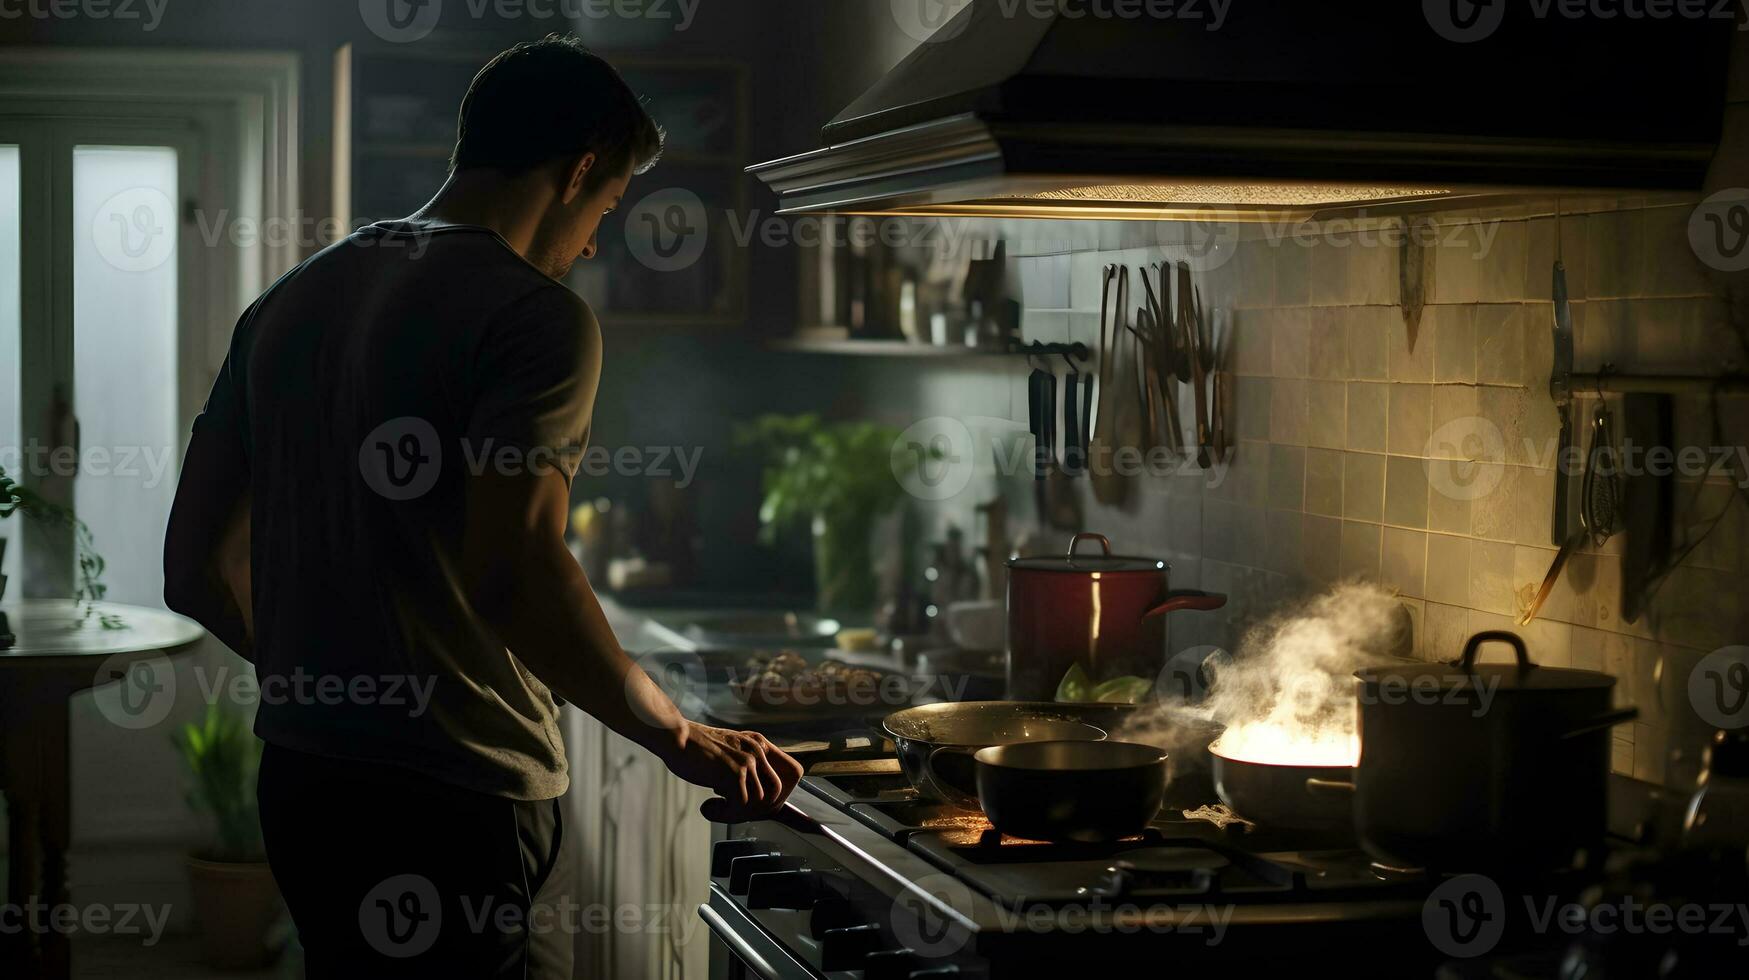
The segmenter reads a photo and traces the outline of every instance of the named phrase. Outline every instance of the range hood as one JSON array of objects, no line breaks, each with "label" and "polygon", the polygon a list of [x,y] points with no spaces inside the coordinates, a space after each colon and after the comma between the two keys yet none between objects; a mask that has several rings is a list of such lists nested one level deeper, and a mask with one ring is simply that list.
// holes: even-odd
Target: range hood
[{"label": "range hood", "polygon": [[[823,129],[823,148],[748,168],[778,194],[780,212],[1160,219],[1263,220],[1440,208],[1530,194],[1692,191],[1700,186],[1720,134],[1732,20],[1624,17],[1569,17],[1561,0],[1542,5],[1494,0],[1267,2],[1198,0],[972,0]],[[1484,35],[1460,42],[1463,29]]]}]

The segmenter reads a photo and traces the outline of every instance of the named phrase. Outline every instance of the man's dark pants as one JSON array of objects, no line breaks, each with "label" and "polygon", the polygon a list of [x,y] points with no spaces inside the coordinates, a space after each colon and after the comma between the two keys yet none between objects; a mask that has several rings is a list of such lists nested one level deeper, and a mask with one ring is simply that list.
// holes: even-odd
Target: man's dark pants
[{"label": "man's dark pants", "polygon": [[308,977],[529,978],[533,980],[567,980],[572,976],[573,942],[581,920],[575,899],[573,843],[564,831],[561,801],[521,802],[469,792],[393,767],[318,757],[268,745],[263,757],[257,795],[270,865],[300,934]]}]

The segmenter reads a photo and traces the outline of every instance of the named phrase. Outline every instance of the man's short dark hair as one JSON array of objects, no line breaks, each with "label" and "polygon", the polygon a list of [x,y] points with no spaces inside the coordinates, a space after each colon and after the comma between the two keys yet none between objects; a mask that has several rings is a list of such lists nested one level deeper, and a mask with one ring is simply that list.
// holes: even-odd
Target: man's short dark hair
[{"label": "man's short dark hair", "polygon": [[514,175],[557,160],[575,159],[592,150],[599,160],[588,179],[590,187],[627,169],[640,174],[654,165],[662,150],[664,134],[614,67],[572,36],[551,35],[541,40],[519,43],[494,57],[474,77],[459,112],[457,142],[450,162],[453,170],[488,168]]}]

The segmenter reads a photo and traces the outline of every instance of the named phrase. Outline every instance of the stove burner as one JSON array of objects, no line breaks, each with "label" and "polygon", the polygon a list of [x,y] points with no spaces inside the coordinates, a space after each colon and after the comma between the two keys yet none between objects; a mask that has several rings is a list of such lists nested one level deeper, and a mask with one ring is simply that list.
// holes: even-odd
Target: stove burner
[{"label": "stove burner", "polygon": [[1139,835],[1123,838],[1118,841],[1104,843],[1056,842],[1033,841],[1028,839],[1004,835],[992,826],[979,835],[976,846],[982,849],[1019,846],[1037,846],[1063,849],[1070,852],[1081,851],[1101,851],[1118,846],[1159,843],[1165,838],[1159,830],[1149,826]]}]

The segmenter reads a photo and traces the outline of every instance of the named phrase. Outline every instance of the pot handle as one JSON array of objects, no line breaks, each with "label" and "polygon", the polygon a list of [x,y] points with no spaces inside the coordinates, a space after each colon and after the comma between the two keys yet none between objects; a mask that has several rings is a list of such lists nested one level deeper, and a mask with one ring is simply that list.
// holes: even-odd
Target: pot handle
[{"label": "pot handle", "polygon": [[948,802],[976,807],[975,782],[975,765],[973,756],[977,749],[961,746],[945,745],[932,748],[925,759],[925,768],[931,781],[937,790]]},{"label": "pot handle", "polygon": [[1501,630],[1490,630],[1475,633],[1467,642],[1458,666],[1467,671],[1473,669],[1478,650],[1483,643],[1494,641],[1507,643],[1513,647],[1520,672],[1526,672],[1538,666],[1530,661],[1526,647],[1521,637],[1509,631]]},{"label": "pot handle", "polygon": [[1351,781],[1328,780],[1317,778],[1308,778],[1304,786],[1310,795],[1321,796],[1349,795],[1355,793],[1355,784]]},{"label": "pot handle", "polygon": [[1210,611],[1223,607],[1227,601],[1227,595],[1196,590],[1173,590],[1168,592],[1165,601],[1143,614],[1143,619],[1168,613],[1180,609],[1191,609],[1201,611]]},{"label": "pot handle", "polygon": [[1067,552],[1067,557],[1073,559],[1076,555],[1077,548],[1083,540],[1095,540],[1100,543],[1105,557],[1110,557],[1113,552],[1108,538],[1101,534],[1090,532],[1080,532],[1073,536]]},{"label": "pot handle", "polygon": [[1637,707],[1630,707],[1615,710],[1597,717],[1579,727],[1562,734],[1561,739],[1571,739],[1605,730],[1637,718],[1639,714]]}]

